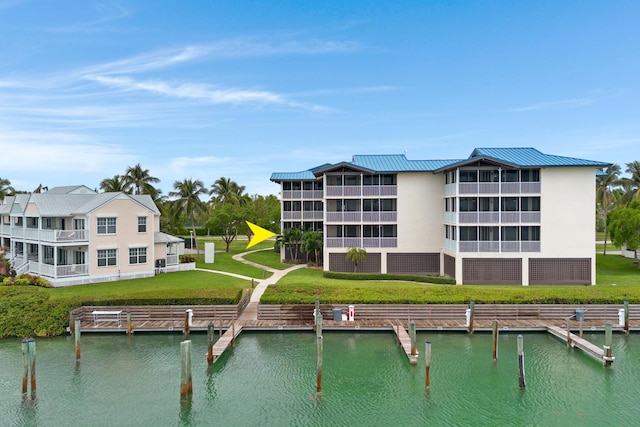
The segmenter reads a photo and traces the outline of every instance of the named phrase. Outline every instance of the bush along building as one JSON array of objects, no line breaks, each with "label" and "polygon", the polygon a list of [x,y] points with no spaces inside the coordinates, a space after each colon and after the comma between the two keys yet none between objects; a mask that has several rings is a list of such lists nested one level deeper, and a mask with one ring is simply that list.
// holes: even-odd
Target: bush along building
[{"label": "bush along building", "polygon": [[182,265],[179,258],[185,249],[183,239],[160,232],[160,212],[149,195],[132,195],[120,192],[100,193],[81,185],[79,186],[57,187],[41,193],[22,194],[6,197],[0,203],[0,248],[18,274],[26,273],[44,277],[54,286],[63,286],[152,276],[159,273],[193,268],[192,264]]},{"label": "bush along building", "polygon": [[355,266],[344,257],[350,247],[364,248],[367,252],[367,261],[357,266],[359,272],[449,276],[459,284],[501,284],[520,285],[595,284],[595,213],[596,173],[611,163],[545,154],[533,148],[476,148],[467,159],[445,160],[408,160],[405,155],[354,155],[351,162],[323,165],[301,172],[272,174],[271,181],[280,184],[282,230],[293,228],[322,230],[324,270],[351,272]]}]

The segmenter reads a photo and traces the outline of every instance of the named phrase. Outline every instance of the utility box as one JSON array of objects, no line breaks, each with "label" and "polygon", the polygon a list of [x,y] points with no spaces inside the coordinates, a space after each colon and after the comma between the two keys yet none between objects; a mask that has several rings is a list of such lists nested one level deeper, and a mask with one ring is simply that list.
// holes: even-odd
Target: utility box
[{"label": "utility box", "polygon": [[214,243],[212,242],[207,242],[204,244],[205,254],[205,263],[210,263],[208,264],[214,263],[215,250]]},{"label": "utility box", "polygon": [[584,310],[580,309],[577,309],[575,315],[576,320],[579,321],[583,321],[584,319],[585,314]]},{"label": "utility box", "polygon": [[334,306],[333,311],[333,321],[342,321],[342,309],[340,308],[335,308]]}]

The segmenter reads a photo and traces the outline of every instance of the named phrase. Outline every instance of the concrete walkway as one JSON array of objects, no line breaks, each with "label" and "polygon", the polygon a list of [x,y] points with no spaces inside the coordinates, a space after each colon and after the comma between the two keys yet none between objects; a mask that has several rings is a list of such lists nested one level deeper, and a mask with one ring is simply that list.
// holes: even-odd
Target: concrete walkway
[{"label": "concrete walkway", "polygon": [[257,320],[258,315],[257,310],[260,299],[268,286],[276,283],[283,277],[290,272],[301,268],[305,268],[306,264],[295,265],[284,270],[276,269],[243,259],[245,255],[259,251],[272,250],[274,248],[268,248],[244,252],[231,256],[234,260],[273,273],[270,277],[261,280],[250,277],[228,272],[208,269],[196,268],[197,271],[201,271],[225,275],[238,278],[249,281],[258,282],[252,293],[249,303],[245,308],[238,319],[239,321],[246,320]]}]

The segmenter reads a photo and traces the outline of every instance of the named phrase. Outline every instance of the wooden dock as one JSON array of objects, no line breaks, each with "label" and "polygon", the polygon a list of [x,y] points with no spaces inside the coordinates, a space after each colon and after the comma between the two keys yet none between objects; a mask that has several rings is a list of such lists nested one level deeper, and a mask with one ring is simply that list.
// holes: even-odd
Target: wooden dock
[{"label": "wooden dock", "polygon": [[400,322],[395,322],[395,324],[392,324],[394,332],[395,332],[398,340],[399,345],[401,345],[407,356],[411,365],[417,365],[418,361],[418,352],[416,348],[415,354],[412,355],[411,348],[411,339],[408,333],[404,327]]},{"label": "wooden dock", "polygon": [[605,365],[609,366],[615,359],[615,357],[607,357],[605,354],[604,349],[599,347],[584,339],[557,326],[547,326],[547,331],[551,334],[564,341],[570,340],[570,345],[575,348],[578,348],[590,356],[600,361]]},{"label": "wooden dock", "polygon": [[234,341],[236,337],[240,334],[243,328],[243,325],[241,321],[235,321],[226,331],[215,343],[212,348],[213,362],[215,362],[223,353]]}]

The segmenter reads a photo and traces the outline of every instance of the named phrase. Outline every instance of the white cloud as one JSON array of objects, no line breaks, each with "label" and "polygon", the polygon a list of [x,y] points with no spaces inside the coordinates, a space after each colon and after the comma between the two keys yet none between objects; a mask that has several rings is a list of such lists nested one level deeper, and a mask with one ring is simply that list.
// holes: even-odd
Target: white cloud
[{"label": "white cloud", "polygon": [[575,99],[560,100],[558,101],[544,102],[511,109],[511,111],[516,112],[521,112],[534,111],[554,109],[577,108],[585,107],[594,103],[594,100],[589,98],[573,98]]}]

